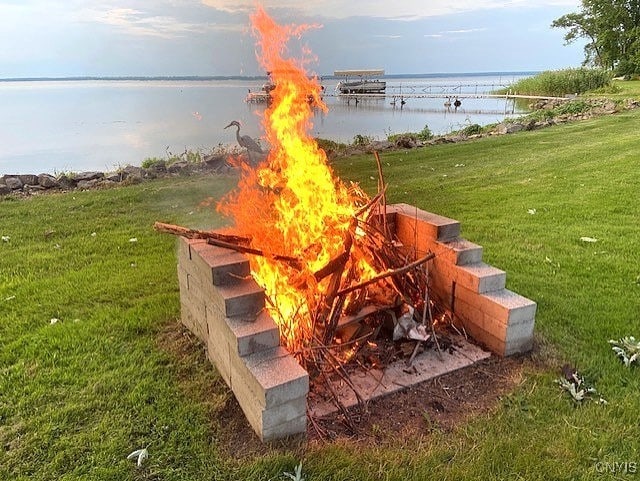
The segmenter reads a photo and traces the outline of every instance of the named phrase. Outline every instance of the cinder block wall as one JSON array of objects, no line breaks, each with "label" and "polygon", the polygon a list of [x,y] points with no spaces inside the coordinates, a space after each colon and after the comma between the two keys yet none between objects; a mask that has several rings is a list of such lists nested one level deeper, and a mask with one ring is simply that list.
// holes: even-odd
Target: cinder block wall
[{"label": "cinder block wall", "polygon": [[178,273],[183,324],[203,342],[207,349],[208,356],[233,392],[250,424],[264,442],[306,431],[306,404],[309,385],[308,374],[284,348],[280,347],[278,327],[264,308],[266,295],[250,276],[249,263],[245,256],[230,250],[212,246],[203,241],[180,238],[178,253]]},{"label": "cinder block wall", "polygon": [[506,272],[482,262],[483,248],[460,237],[460,222],[424,211],[407,204],[395,204],[387,207],[387,217],[389,224],[402,244],[418,259],[431,251],[437,255],[431,265],[432,288],[439,300],[454,313],[454,319],[472,338],[500,356],[507,356],[528,351],[532,348],[536,303],[505,288]]},{"label": "cinder block wall", "polygon": [[[264,442],[307,431],[306,411],[309,382],[308,374],[284,348],[279,346],[279,334],[277,326],[264,308],[265,300],[264,291],[251,279],[248,259],[243,255],[230,250],[212,246],[201,240],[189,240],[180,238],[178,253],[178,273],[183,324],[206,345],[208,356],[234,393],[250,424]],[[505,288],[506,273],[482,262],[482,247],[460,238],[460,222],[420,210],[405,203],[387,206],[387,222],[405,248],[417,259],[431,252],[436,254],[430,270],[433,291],[437,298],[453,311],[455,320],[472,338],[501,357],[528,351],[532,346],[536,303]]]}]

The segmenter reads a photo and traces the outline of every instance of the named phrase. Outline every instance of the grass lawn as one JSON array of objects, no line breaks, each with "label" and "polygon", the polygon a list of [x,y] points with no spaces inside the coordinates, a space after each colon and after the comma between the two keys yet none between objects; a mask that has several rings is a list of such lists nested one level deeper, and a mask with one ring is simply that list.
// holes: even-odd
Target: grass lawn
[{"label": "grass lawn", "polygon": [[[536,350],[524,364],[521,382],[490,411],[459,424],[452,432],[425,428],[424,436],[371,446],[348,441],[268,447],[263,453],[239,458],[229,452],[227,427],[221,413],[233,399],[227,387],[198,349],[176,349],[172,345],[192,342],[173,334],[180,315],[174,239],[152,231],[155,219],[196,227],[210,227],[224,222],[206,199],[217,199],[236,183],[233,177],[178,178],[101,191],[79,192],[0,201],[0,235],[10,238],[0,243],[0,480],[142,480],[281,479],[301,460],[307,480],[612,479],[634,479],[640,469],[640,367],[627,368],[615,357],[607,341],[631,334],[640,339],[640,193],[640,110],[542,130],[382,155],[390,202],[406,202],[461,221],[464,237],[485,247],[485,261],[508,272],[507,287],[538,302]],[[586,402],[578,406],[555,382],[565,361],[574,365],[609,403]],[[376,171],[372,155],[338,160],[334,165],[339,175],[374,191]],[[147,446],[149,457],[141,468],[125,458],[131,451]],[[580,237],[593,237],[597,242],[581,242]],[[600,472],[618,466],[615,473]]]}]

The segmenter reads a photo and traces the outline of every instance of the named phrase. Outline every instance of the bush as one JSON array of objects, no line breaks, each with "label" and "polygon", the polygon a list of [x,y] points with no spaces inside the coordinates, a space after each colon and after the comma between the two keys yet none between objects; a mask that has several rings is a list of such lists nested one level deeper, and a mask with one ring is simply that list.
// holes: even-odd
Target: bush
[{"label": "bush", "polygon": [[418,139],[423,141],[427,141],[433,138],[433,134],[428,126],[429,125],[425,125],[423,129],[416,135]]},{"label": "bush", "polygon": [[[514,93],[525,95],[542,95],[562,97],[569,94],[580,94],[588,91],[602,88],[608,86],[611,82],[612,76],[608,71],[597,69],[580,68],[578,69],[568,69],[553,71],[546,71],[531,77],[525,78],[520,80],[511,86],[508,90]],[[503,89],[502,93],[507,93]]]},{"label": "bush", "polygon": [[357,147],[363,147],[371,144],[373,140],[372,137],[360,134],[358,134],[354,136],[352,144]]},{"label": "bush", "polygon": [[555,110],[556,114],[562,115],[565,114],[577,114],[585,112],[590,110],[591,106],[587,103],[583,101],[570,101],[558,106]]},{"label": "bush", "polygon": [[460,133],[465,136],[475,135],[478,134],[482,133],[483,129],[479,124],[471,124],[461,130]]}]

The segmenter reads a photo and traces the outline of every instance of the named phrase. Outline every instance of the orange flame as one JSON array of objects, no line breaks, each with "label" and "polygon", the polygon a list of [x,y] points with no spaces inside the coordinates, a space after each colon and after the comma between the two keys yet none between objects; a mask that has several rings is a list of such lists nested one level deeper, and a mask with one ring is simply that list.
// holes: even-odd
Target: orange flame
[{"label": "orange flame", "polygon": [[327,281],[317,282],[313,274],[342,252],[356,208],[356,197],[352,191],[335,177],[327,161],[326,154],[309,134],[313,106],[328,110],[321,98],[321,88],[316,78],[309,78],[300,62],[282,56],[290,37],[299,35],[312,26],[279,26],[259,6],[251,20],[262,54],[259,58],[263,67],[269,72],[276,87],[271,93],[273,100],[263,116],[262,123],[271,150],[265,162],[256,168],[244,166],[238,189],[223,200],[218,207],[220,211],[232,217],[240,234],[252,238],[252,247],[274,255],[284,255],[301,259],[297,267],[268,257],[251,257],[251,266],[255,280],[265,288],[272,316],[279,326],[282,339],[291,352],[299,351],[309,344],[314,331],[311,314],[322,300],[327,288]]}]

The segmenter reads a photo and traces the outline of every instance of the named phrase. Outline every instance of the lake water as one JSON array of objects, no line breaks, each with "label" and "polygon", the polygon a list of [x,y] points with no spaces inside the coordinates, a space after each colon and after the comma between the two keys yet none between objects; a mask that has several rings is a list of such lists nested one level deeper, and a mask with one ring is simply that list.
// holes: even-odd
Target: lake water
[{"label": "lake water", "polygon": [[[259,80],[100,80],[60,81],[39,81],[0,82],[0,175],[12,173],[33,173],[93,170],[109,171],[128,164],[139,165],[147,157],[166,157],[168,153],[180,153],[187,149],[209,150],[219,144],[235,145],[235,129],[222,129],[232,120],[238,120],[243,124],[242,133],[258,138],[262,135],[259,117],[266,107],[244,102],[248,89],[256,92],[262,86]],[[483,125],[500,121],[507,115],[518,112],[511,103],[501,99],[464,99],[459,109],[446,109],[442,98],[414,98],[419,95],[441,93],[455,87],[454,93],[479,93],[488,92],[526,76],[528,74],[507,74],[478,75],[424,76],[412,78],[387,78],[387,94],[399,96],[394,107],[391,98],[353,102],[333,95],[338,80],[323,80],[329,113],[314,113],[312,136],[350,143],[358,133],[383,141],[389,134],[421,131],[426,125],[437,135],[475,123]],[[401,96],[407,102],[400,108]]]}]

